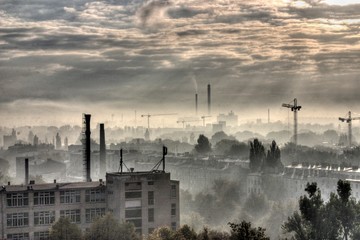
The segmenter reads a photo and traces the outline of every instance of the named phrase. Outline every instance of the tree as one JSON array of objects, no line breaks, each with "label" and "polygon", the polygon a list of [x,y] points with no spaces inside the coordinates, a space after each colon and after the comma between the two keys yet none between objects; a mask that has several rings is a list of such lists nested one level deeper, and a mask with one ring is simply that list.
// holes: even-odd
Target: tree
[{"label": "tree", "polygon": [[147,240],[173,240],[175,232],[168,227],[158,227],[160,228],[156,228],[152,233],[148,235]]},{"label": "tree", "polygon": [[263,145],[262,144],[258,139],[254,139],[254,141],[252,142],[250,142],[250,157],[249,155],[250,163],[250,169],[252,172],[256,172],[260,170],[262,165],[265,158],[265,150]]},{"label": "tree", "polygon": [[308,196],[304,196],[300,198],[299,203],[300,214],[296,211],[283,226],[284,232],[294,233],[294,238],[297,240],[315,240],[332,239],[336,240],[345,239],[359,239],[359,229],[360,225],[358,220],[359,212],[359,204],[357,204],[354,198],[350,198],[351,194],[351,187],[348,181],[339,180],[337,186],[337,194],[333,193],[330,194],[330,199],[325,205],[321,197],[321,193],[316,183],[307,184],[305,191],[308,193]]},{"label": "tree", "polygon": [[260,227],[256,228],[252,228],[251,226],[251,222],[242,221],[240,224],[232,223],[228,223],[231,229],[231,233],[230,240],[270,240],[270,238],[265,235],[265,230],[267,230]]},{"label": "tree", "polygon": [[137,235],[134,228],[133,224],[128,223],[124,222],[125,223],[120,223],[114,218],[112,214],[108,213],[107,214],[95,220],[92,224],[90,228],[85,235],[85,240],[132,240],[141,239]]},{"label": "tree", "polygon": [[334,195],[330,198],[329,205],[332,204],[337,212],[337,218],[341,226],[341,231],[342,229],[344,239],[347,240],[354,229],[356,221],[356,204],[355,200],[350,198],[351,194],[351,189],[350,182],[339,179],[337,187],[337,192],[338,196]]},{"label": "tree", "polygon": [[267,153],[266,160],[264,166],[266,171],[268,171],[272,169],[272,172],[277,172],[277,170],[282,168],[283,166],[281,162],[281,155],[280,150],[275,141],[272,141],[272,143],[270,146],[270,148]]},{"label": "tree", "polygon": [[202,231],[198,234],[198,240],[228,240],[230,237],[229,233],[225,232],[222,232],[210,229],[206,227],[204,227]]},{"label": "tree", "polygon": [[218,131],[220,132],[216,132],[211,138],[211,143],[214,145],[221,141],[222,140],[226,139],[229,140],[236,140],[235,137],[231,136],[229,136],[223,131]]},{"label": "tree", "polygon": [[69,218],[60,218],[52,227],[50,231],[50,240],[70,240],[81,239],[82,237],[82,233],[80,228],[75,224],[71,223],[71,222]]},{"label": "tree", "polygon": [[196,144],[195,147],[196,152],[200,154],[206,154],[210,152],[211,150],[211,145],[208,138],[202,134],[200,134]]},{"label": "tree", "polygon": [[183,225],[182,227],[175,232],[174,237],[173,239],[178,240],[197,240],[197,235],[195,231],[187,225]]}]

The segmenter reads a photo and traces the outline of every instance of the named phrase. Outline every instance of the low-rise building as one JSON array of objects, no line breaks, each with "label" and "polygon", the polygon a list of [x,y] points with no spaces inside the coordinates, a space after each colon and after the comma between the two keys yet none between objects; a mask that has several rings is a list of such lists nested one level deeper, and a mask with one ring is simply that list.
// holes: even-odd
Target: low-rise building
[{"label": "low-rise building", "polygon": [[110,211],[119,222],[126,221],[134,224],[137,232],[141,234],[147,234],[157,227],[167,225],[175,229],[179,226],[180,221],[179,212],[179,182],[170,179],[170,174],[162,171],[153,171],[149,172],[136,172],[108,173],[106,185],[101,179],[97,182],[59,183],[43,184],[36,184],[32,181],[27,185],[11,185],[3,186],[0,190],[0,227],[0,235],[1,239],[33,240],[48,239],[50,226],[61,217],[68,217],[83,230],[89,227],[95,218]]}]

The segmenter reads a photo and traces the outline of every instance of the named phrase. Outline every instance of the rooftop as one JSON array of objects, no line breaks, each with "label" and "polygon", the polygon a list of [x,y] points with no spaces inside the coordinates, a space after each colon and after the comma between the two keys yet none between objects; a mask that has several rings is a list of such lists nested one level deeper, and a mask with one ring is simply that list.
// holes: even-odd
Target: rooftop
[{"label": "rooftop", "polygon": [[83,182],[63,183],[50,183],[38,184],[18,185],[3,185],[0,191],[13,192],[32,190],[34,191],[55,190],[55,189],[60,190],[75,189],[94,188],[106,185],[102,182],[96,181],[98,182]]}]

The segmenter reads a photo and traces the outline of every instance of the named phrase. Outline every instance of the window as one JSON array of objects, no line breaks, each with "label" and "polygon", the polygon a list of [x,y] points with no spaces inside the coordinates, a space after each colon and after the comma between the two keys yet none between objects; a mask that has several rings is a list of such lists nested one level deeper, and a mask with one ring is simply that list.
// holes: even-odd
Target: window
[{"label": "window", "polygon": [[7,194],[7,206],[10,207],[15,207],[28,206],[28,193],[10,193],[12,194]]},{"label": "window", "polygon": [[154,209],[152,208],[150,209],[148,209],[148,222],[154,222]]},{"label": "window", "polygon": [[141,200],[128,200],[126,201],[125,202],[125,208],[137,208],[142,206],[142,204]]},{"label": "window", "polygon": [[129,209],[131,210],[126,210],[125,213],[125,218],[141,218],[142,216],[142,210],[140,209]]},{"label": "window", "polygon": [[40,212],[35,212],[34,215],[34,224],[35,226],[42,225],[49,225],[55,222],[55,211],[42,211]]},{"label": "window", "polygon": [[134,224],[135,228],[141,228],[142,226],[142,220],[140,219],[130,219],[125,221],[133,224]]},{"label": "window", "polygon": [[171,205],[171,216],[175,216],[176,214],[176,204],[174,203],[172,204]]},{"label": "window", "polygon": [[141,198],[142,196],[141,192],[125,192],[125,198]]},{"label": "window", "polygon": [[29,240],[29,233],[16,233],[12,234],[7,234],[7,239],[10,240]]},{"label": "window", "polygon": [[171,225],[172,230],[176,230],[177,225],[176,222],[172,222]]},{"label": "window", "polygon": [[154,191],[149,191],[148,194],[148,205],[154,205]]},{"label": "window", "polygon": [[86,190],[85,194],[85,198],[86,202],[105,202],[105,190],[101,188],[97,188],[99,189],[94,189]]},{"label": "window", "polygon": [[41,232],[34,232],[34,240],[48,240],[49,238],[49,231],[45,231]]},{"label": "window", "polygon": [[72,190],[68,191],[61,191],[60,194],[60,203],[79,203],[80,201],[80,191],[78,190]]},{"label": "window", "polygon": [[149,181],[148,184],[149,185],[154,185],[154,182],[153,181]]},{"label": "window", "polygon": [[80,209],[76,209],[74,210],[61,210],[60,213],[60,217],[66,217],[70,219],[72,223],[79,223],[81,222],[80,217]]},{"label": "window", "polygon": [[176,198],[176,185],[171,185],[171,198]]},{"label": "window", "polygon": [[7,227],[19,227],[28,226],[29,222],[29,217],[28,213],[14,213],[10,214],[7,214]]},{"label": "window", "polygon": [[95,219],[104,215],[105,215],[105,208],[93,208],[89,209],[86,209],[86,223],[92,223]]},{"label": "window", "polygon": [[126,191],[137,190],[141,190],[141,182],[132,182],[130,183],[125,183],[125,189]]},{"label": "window", "polygon": [[34,205],[50,205],[55,204],[55,193],[53,192],[34,192]]}]

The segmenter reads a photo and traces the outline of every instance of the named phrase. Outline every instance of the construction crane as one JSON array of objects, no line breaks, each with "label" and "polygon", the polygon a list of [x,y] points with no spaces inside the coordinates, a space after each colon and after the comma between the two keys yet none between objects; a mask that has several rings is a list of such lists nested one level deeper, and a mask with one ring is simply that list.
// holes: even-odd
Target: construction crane
[{"label": "construction crane", "polygon": [[182,123],[183,124],[183,128],[185,128],[185,123],[194,122],[198,122],[202,120],[178,120],[177,123]]},{"label": "construction crane", "polygon": [[282,104],[282,107],[285,107],[290,109],[292,109],[290,110],[294,112],[294,144],[297,145],[297,112],[300,111],[301,108],[302,107],[297,104],[297,100],[296,97],[293,101],[293,104]]},{"label": "construction crane", "polygon": [[203,125],[205,128],[205,119],[210,117],[212,116],[201,116],[201,118],[203,121]]},{"label": "construction crane", "polygon": [[143,117],[147,117],[147,128],[150,132],[150,117],[160,116],[171,115],[177,115],[177,113],[169,113],[165,114],[144,114],[140,116]]},{"label": "construction crane", "polygon": [[345,122],[348,123],[348,144],[350,148],[352,144],[352,121],[355,120],[360,120],[360,117],[352,117],[351,112],[350,110],[348,113],[348,117],[343,118],[339,117],[339,119],[341,122]]}]

